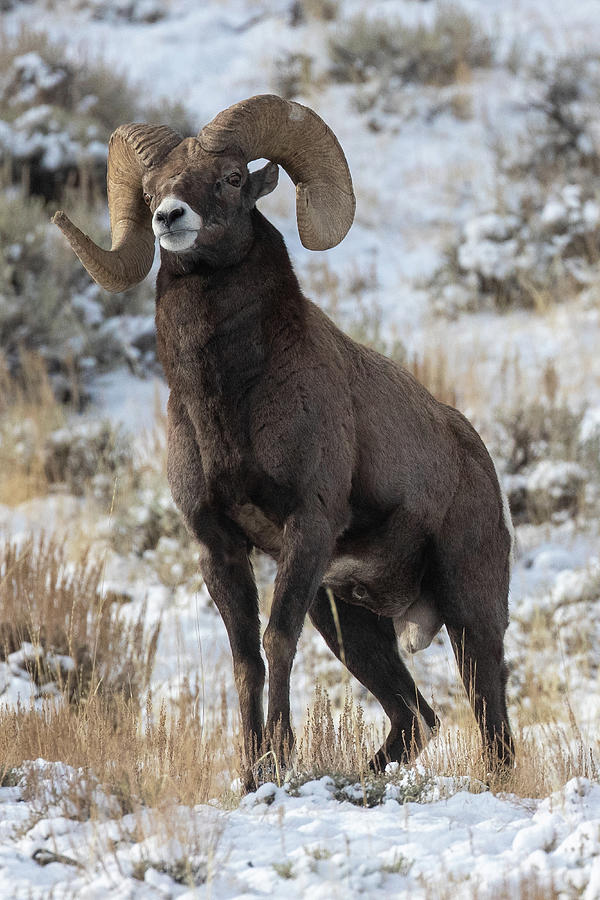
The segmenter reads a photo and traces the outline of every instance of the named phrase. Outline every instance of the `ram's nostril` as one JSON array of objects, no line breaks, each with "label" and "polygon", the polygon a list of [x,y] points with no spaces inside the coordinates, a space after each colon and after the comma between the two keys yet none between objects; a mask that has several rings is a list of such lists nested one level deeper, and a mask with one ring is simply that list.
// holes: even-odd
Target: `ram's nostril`
[{"label": "ram's nostril", "polygon": [[178,207],[166,213],[165,220],[166,224],[170,227],[173,222],[177,219],[183,216],[185,211],[182,207]]},{"label": "ram's nostril", "polygon": [[160,223],[170,227],[173,222],[184,215],[185,211],[184,207],[177,207],[170,210],[157,210],[155,214],[155,220]]}]

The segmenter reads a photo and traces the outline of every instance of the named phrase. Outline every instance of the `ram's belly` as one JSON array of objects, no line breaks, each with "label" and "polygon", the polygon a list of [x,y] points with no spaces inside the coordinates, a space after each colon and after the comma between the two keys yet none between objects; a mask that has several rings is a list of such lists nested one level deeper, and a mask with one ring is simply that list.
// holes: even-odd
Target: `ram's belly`
[{"label": "ram's belly", "polygon": [[[350,553],[338,552],[332,559],[323,578],[323,585],[331,589],[338,598],[355,605],[360,605],[380,615],[385,615],[397,620],[399,635],[404,631],[406,640],[416,647],[411,628],[412,619],[403,620],[409,609],[420,609],[419,573],[413,565],[383,558],[371,548],[362,553]],[[230,515],[254,546],[277,560],[282,549],[283,529],[254,504],[248,502],[234,505],[230,511]]]}]

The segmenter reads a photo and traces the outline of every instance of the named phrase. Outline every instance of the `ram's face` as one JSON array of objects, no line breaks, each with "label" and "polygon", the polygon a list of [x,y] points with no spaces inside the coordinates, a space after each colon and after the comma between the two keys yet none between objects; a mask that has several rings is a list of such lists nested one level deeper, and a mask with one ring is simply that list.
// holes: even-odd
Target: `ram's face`
[{"label": "ram's face", "polygon": [[250,174],[242,155],[233,150],[216,156],[202,151],[194,139],[188,139],[180,144],[159,167],[153,168],[143,179],[144,198],[152,213],[152,228],[164,250],[180,254],[195,253],[202,256],[204,250],[209,256],[225,245],[229,248],[247,231],[250,210],[254,207],[257,198],[273,189],[277,183],[278,166],[270,164],[258,172]]}]

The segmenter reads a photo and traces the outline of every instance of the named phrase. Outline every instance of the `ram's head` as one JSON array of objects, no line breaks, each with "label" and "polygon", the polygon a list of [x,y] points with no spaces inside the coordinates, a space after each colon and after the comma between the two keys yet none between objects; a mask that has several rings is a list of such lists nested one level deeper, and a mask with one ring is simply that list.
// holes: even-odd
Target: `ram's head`
[{"label": "ram's head", "polygon": [[[62,230],[90,275],[109,291],[122,291],[146,277],[153,262],[155,236],[165,251],[179,254],[226,255],[231,242],[243,240],[250,212],[258,198],[271,191],[277,185],[278,163],[285,169],[296,185],[297,224],[303,245],[312,250],[325,250],[341,242],[353,221],[355,202],[347,163],[337,139],[322,119],[307,107],[270,95],[259,95],[225,109],[194,138],[184,138],[165,126],[133,124],[120,126],[110,137],[107,180],[112,239],[112,250],[103,250],[72,224],[64,212],[57,212],[53,220]],[[263,169],[249,174],[246,163],[262,157],[270,161]]]}]

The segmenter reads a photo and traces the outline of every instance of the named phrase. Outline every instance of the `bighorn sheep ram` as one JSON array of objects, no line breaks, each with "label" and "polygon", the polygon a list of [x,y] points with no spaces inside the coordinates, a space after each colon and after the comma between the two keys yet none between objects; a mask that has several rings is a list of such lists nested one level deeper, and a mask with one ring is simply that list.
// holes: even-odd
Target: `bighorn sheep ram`
[{"label": "bighorn sheep ram", "polygon": [[[170,388],[168,408],[168,476],[173,496],[200,548],[201,573],[226,626],[231,647],[248,767],[265,741],[282,759],[292,742],[289,695],[291,669],[306,613],[337,657],[381,702],[392,727],[373,764],[380,767],[419,748],[436,725],[437,717],[416,687],[399,654],[398,639],[406,651],[422,650],[445,623],[486,746],[497,762],[508,765],[514,754],[505,701],[506,670],[503,653],[512,540],[510,517],[492,461],[476,431],[458,411],[436,400],[404,369],[345,335],[302,294],[281,235],[255,207],[256,201],[276,188],[279,163],[297,186],[297,222],[302,243],[314,251],[333,247],[343,239],[353,221],[355,202],[347,161],[334,134],[312,109],[265,94],[226,108],[195,137],[183,138],[166,126],[134,124],[119,126],[110,139],[107,182],[113,244],[110,252],[99,248],[60,211],[53,218],[92,277],[109,291],[122,291],[145,277],[152,266],[156,236],[162,250],[156,297],[157,350]],[[263,642],[269,668],[268,711],[265,726],[262,700],[265,672],[261,651],[257,591],[248,554],[255,546],[278,561],[272,607]],[[270,161],[263,168],[249,173],[247,163],[261,157]]]}]

